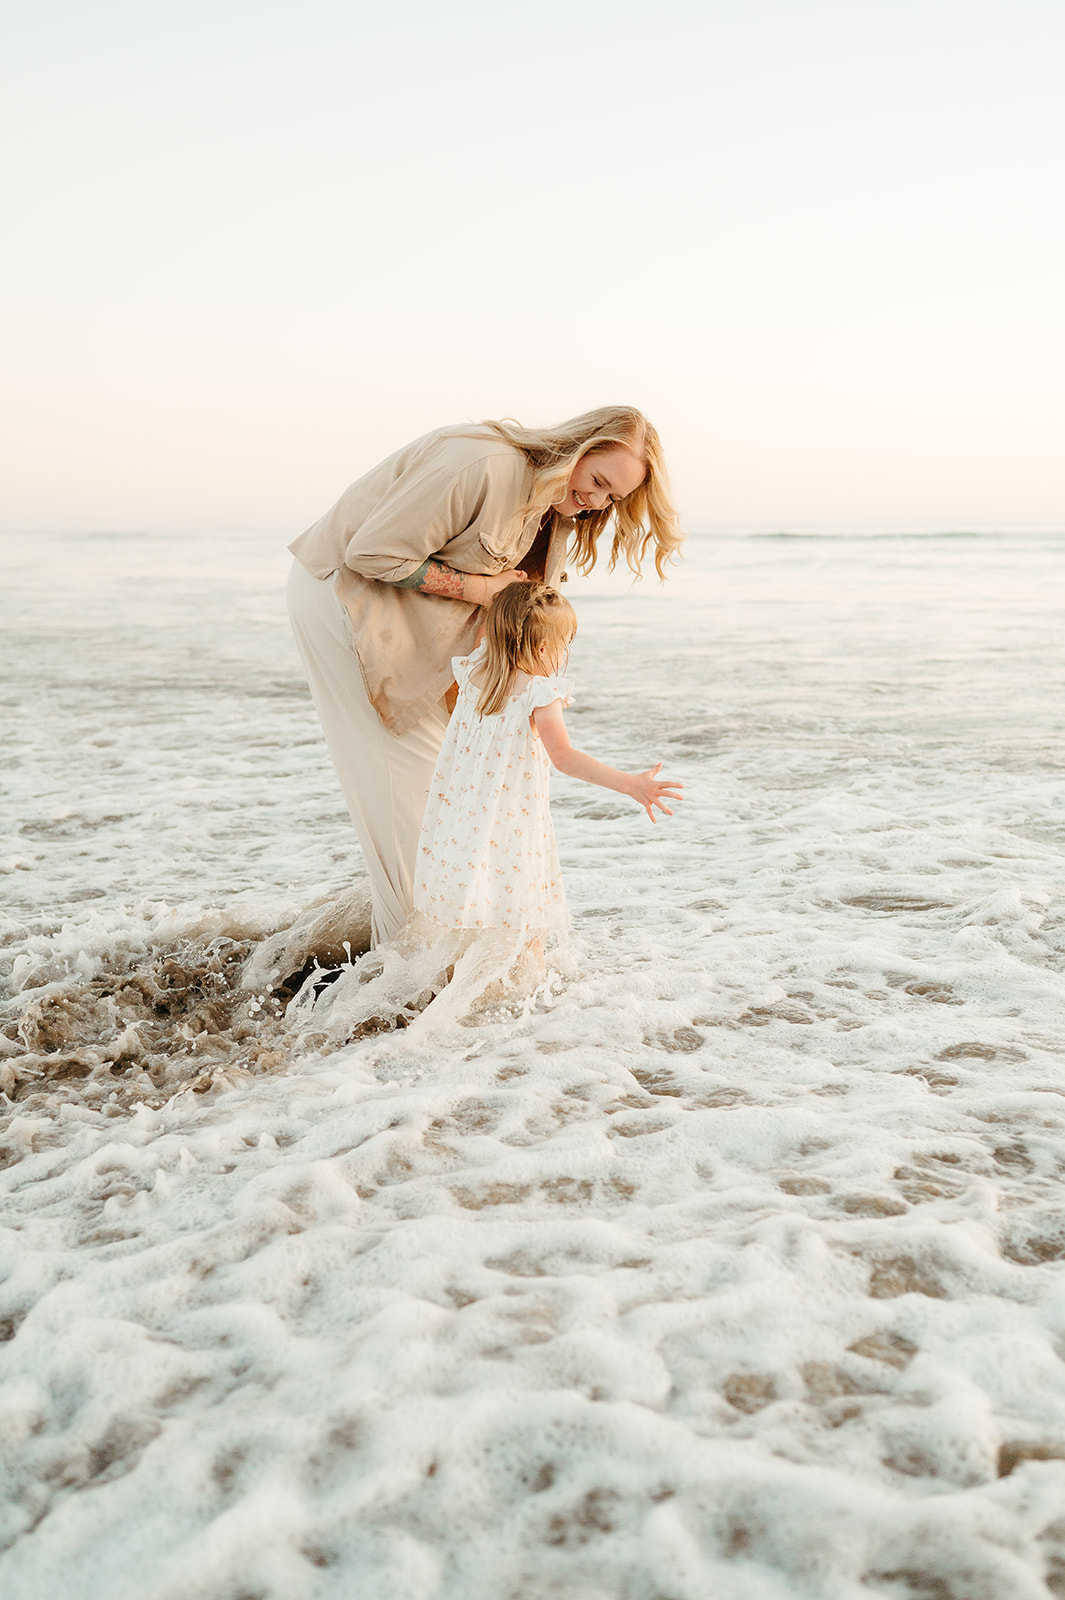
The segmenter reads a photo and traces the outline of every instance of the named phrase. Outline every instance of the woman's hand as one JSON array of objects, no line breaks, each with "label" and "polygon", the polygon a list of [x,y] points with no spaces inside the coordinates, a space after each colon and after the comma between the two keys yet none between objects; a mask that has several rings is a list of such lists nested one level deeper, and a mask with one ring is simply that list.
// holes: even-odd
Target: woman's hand
[{"label": "woman's hand", "polygon": [[489,576],[485,575],[482,580],[486,590],[486,598],[479,603],[485,606],[499,593],[516,582],[528,582],[528,576],[523,570],[509,570]]}]

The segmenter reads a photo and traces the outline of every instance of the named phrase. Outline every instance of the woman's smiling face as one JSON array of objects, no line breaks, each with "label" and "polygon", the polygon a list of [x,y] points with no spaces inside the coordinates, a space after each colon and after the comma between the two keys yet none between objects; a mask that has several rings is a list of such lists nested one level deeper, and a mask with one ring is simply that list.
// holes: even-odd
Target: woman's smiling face
[{"label": "woman's smiling face", "polygon": [[581,459],[571,476],[565,497],[552,508],[563,517],[575,517],[584,511],[601,509],[611,503],[626,498],[644,481],[647,468],[643,459],[623,446],[613,446],[590,452]]}]

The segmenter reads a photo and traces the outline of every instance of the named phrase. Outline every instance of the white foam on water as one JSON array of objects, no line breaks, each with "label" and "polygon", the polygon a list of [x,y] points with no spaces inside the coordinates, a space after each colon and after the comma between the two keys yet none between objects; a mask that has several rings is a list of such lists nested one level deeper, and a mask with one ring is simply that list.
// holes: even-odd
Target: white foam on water
[{"label": "white foam on water", "polygon": [[[131,1088],[118,1076],[110,1099],[46,1080],[17,1093],[3,1127],[0,1430],[6,1484],[0,1584],[8,1597],[313,1597],[688,1600],[1026,1599],[1065,1592],[1065,1280],[1061,696],[1060,539],[700,540],[665,591],[599,579],[576,585],[574,741],[621,765],[663,760],[687,785],[684,807],[656,829],[617,797],[559,779],[555,819],[575,927],[572,976],[443,1028],[368,1036],[338,1049],[270,1032],[271,1053],[235,1075]],[[359,866],[279,614],[283,561],[250,539],[189,546],[67,540],[44,603],[37,568],[17,563],[8,592],[20,608],[3,682],[24,721],[6,773],[8,919],[1,954],[11,1020],[42,999],[97,988],[97,1017],[123,975],[192,951],[246,946]]]}]

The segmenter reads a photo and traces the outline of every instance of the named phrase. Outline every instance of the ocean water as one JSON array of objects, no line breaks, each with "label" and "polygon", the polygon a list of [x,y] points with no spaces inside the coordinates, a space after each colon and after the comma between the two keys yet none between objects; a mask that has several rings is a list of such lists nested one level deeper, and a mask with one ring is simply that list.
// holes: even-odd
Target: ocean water
[{"label": "ocean water", "polygon": [[622,797],[557,778],[554,815],[574,925],[574,971],[434,1037],[376,1033],[324,1050],[285,1025],[286,992],[241,991],[238,976],[261,939],[359,878],[362,867],[286,629],[283,541],[251,536],[97,536],[9,540],[3,545],[0,1130],[0,1589],[8,1600],[319,1600],[869,1600],[1026,1600],[1065,1594],[1065,663],[1065,536],[695,537],[666,586],[600,574],[569,586],[581,623],[571,659],[573,741],[618,766],[663,762],[686,786],[684,805],[656,827]]}]

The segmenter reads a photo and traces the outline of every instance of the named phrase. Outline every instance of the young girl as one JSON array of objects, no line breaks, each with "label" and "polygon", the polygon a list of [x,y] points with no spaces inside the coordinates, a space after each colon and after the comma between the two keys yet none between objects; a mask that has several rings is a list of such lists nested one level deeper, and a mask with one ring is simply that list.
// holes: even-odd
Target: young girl
[{"label": "young girl", "polygon": [[565,901],[549,806],[549,768],[633,797],[655,823],[655,807],[668,814],[683,785],[658,778],[661,764],[637,775],[617,770],[572,747],[561,712],[570,698],[559,672],[577,627],[573,608],[556,590],[541,583],[517,582],[499,593],[488,608],[485,639],[470,655],[452,660],[459,692],[430,785],[418,848],[413,912],[399,938],[377,946],[316,997],[311,980],[295,1004],[295,1015],[313,1011],[313,1025],[335,1041],[414,1021],[409,1037],[463,1017],[477,1005],[527,989],[543,975],[545,944],[566,931]]},{"label": "young girl", "polygon": [[549,804],[549,768],[633,797],[655,823],[655,807],[671,816],[667,800],[676,799],[683,785],[657,779],[661,764],[637,775],[619,771],[572,747],[562,714],[570,698],[559,672],[577,627],[573,609],[558,591],[543,584],[516,583],[496,596],[487,611],[485,640],[470,656],[453,660],[459,696],[438,757],[421,830],[414,896],[415,910],[438,928],[473,930],[495,929],[525,936],[529,945],[565,928],[565,902]]}]

